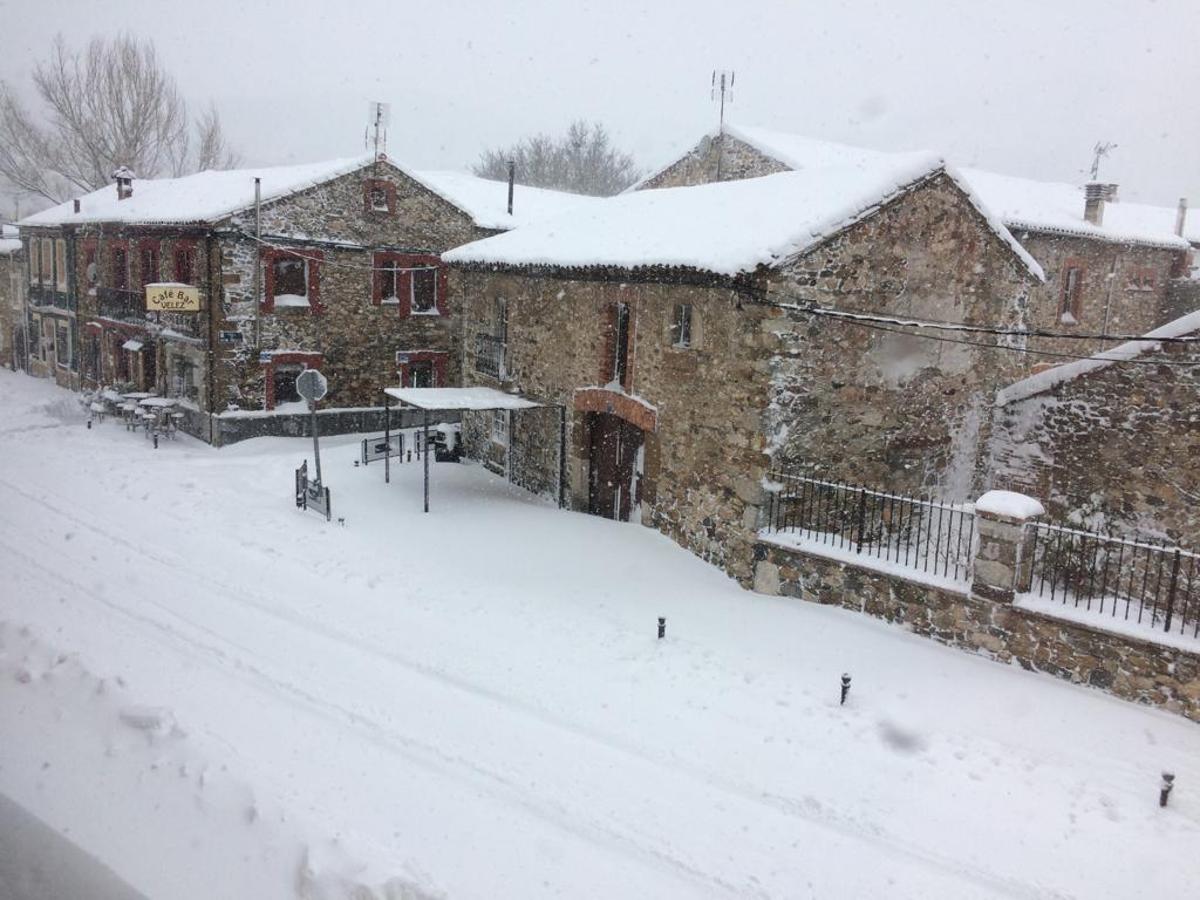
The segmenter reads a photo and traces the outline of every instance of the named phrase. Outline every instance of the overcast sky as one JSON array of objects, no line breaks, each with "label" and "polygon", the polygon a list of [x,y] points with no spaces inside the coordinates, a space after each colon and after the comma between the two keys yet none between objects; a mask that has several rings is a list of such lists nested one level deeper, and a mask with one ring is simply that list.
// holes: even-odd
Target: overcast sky
[{"label": "overcast sky", "polygon": [[485,145],[505,144],[535,130],[560,131],[574,116],[600,120],[646,169],[657,166],[717,124],[708,84],[714,67],[738,73],[730,120],[879,148],[938,150],[956,163],[1046,179],[1081,181],[1097,139],[1119,144],[1100,175],[1121,185],[1121,198],[1172,205],[1185,194],[1200,206],[1200,0],[864,0],[860,2],[739,0],[548,2],[501,0],[279,0],[177,4],[161,0],[0,0],[0,78],[28,90],[30,69],[58,30],[72,43],[123,29],[153,39],[191,102],[217,101],[231,138],[249,164],[304,161],[361,152],[369,100],[392,103],[388,153],[415,168],[465,168]]}]

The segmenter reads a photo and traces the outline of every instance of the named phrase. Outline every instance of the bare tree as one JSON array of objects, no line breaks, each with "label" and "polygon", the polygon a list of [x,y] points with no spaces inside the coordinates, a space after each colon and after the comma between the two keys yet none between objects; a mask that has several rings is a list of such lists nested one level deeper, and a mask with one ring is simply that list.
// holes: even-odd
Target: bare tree
[{"label": "bare tree", "polygon": [[[125,34],[110,40],[94,37],[83,50],[69,48],[60,35],[55,39],[49,59],[36,65],[32,79],[41,108],[36,116],[22,104],[11,86],[0,82],[0,175],[21,190],[58,203],[79,190],[93,190],[108,183],[115,168],[126,166],[143,178],[235,164],[236,156],[227,145],[215,107],[209,106],[193,124],[173,78],[161,65],[152,43]],[[195,128],[195,153],[190,131]]]},{"label": "bare tree", "polygon": [[578,120],[571,124],[565,135],[555,138],[542,133],[524,139],[510,147],[486,150],[473,168],[475,174],[484,178],[507,179],[509,161],[515,162],[515,179],[525,185],[556,189],[591,195],[606,196],[618,193],[633,183],[639,175],[632,156],[612,146],[607,132],[602,124]]}]

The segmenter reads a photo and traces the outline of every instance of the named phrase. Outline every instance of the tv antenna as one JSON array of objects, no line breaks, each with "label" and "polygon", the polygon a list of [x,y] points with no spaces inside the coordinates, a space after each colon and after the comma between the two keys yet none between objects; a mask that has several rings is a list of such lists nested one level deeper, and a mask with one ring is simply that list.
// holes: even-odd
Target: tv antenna
[{"label": "tv antenna", "polygon": [[1094,182],[1098,180],[1098,175],[1101,159],[1105,157],[1114,149],[1118,147],[1117,143],[1108,142],[1097,142],[1093,149],[1093,157],[1090,170],[1090,180]]},{"label": "tv antenna", "polygon": [[735,71],[713,70],[710,91],[710,99],[716,101],[719,97],[720,119],[719,117],[720,132],[723,133],[724,116],[726,100],[732,105]]},{"label": "tv antenna", "polygon": [[374,101],[369,104],[368,117],[371,124],[364,132],[364,150],[368,143],[368,132],[373,131],[374,160],[378,162],[381,146],[386,151],[387,129],[390,123],[390,104]]}]

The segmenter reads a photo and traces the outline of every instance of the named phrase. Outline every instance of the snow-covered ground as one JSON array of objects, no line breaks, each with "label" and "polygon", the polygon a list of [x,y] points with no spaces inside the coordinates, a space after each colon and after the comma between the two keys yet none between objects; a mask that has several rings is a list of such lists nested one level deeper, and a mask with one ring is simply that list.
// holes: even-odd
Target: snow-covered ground
[{"label": "snow-covered ground", "polygon": [[[556,510],[468,465],[434,465],[431,514],[422,515],[419,466],[396,466],[386,487],[381,464],[356,469],[353,438],[327,440],[322,463],[342,527],[292,505],[292,470],[311,452],[308,440],[262,439],[217,451],[185,438],[157,449],[109,421],[87,431],[73,396],[36,380],[0,371],[0,792],[86,851],[151,898],[310,897],[425,897],[1177,898],[1192,895],[1200,877],[1200,727],[1179,718],[949,649],[848,611],[751,594],[650,530]],[[1156,805],[1161,770],[1178,773],[1170,807]],[[841,672],[854,676],[847,706],[837,705]],[[655,640],[658,615],[668,617],[668,639]]]}]

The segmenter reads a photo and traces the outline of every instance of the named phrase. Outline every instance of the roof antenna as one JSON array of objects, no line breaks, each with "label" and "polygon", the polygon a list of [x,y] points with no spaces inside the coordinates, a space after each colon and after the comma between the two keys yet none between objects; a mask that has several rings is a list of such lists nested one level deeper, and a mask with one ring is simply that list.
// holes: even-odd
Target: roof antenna
[{"label": "roof antenna", "polygon": [[717,139],[718,145],[716,165],[716,181],[722,180],[724,120],[726,101],[732,104],[733,100],[733,89],[735,77],[735,71],[713,70],[710,89],[710,99],[715,101],[719,98],[719,127]]},{"label": "roof antenna", "polygon": [[369,105],[369,117],[372,123],[373,134],[374,160],[377,166],[380,157],[381,145],[386,151],[387,132],[386,130],[390,122],[390,104],[376,101],[372,101]]},{"label": "roof antenna", "polygon": [[1107,156],[1112,150],[1118,147],[1117,143],[1105,142],[1097,142],[1093,148],[1093,157],[1090,169],[1090,180],[1095,183],[1098,179],[1098,174],[1100,163],[1102,158]]}]

